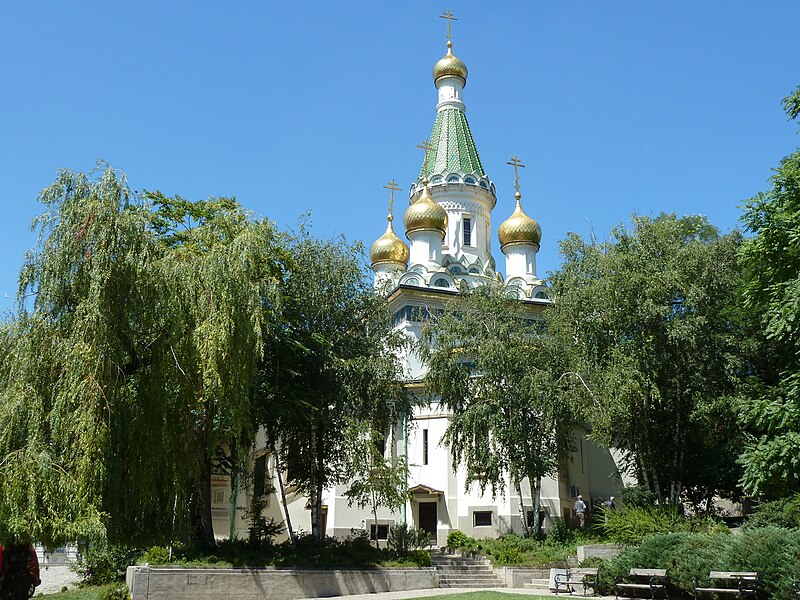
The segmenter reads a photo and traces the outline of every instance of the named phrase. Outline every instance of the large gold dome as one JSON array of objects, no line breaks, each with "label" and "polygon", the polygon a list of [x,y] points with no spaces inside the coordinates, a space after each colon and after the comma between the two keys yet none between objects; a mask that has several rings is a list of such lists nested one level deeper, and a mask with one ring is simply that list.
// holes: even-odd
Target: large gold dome
[{"label": "large gold dome", "polygon": [[409,258],[409,247],[395,233],[392,226],[392,216],[389,214],[386,232],[372,244],[370,252],[371,263],[373,266],[384,263],[393,263],[407,265]]},{"label": "large gold dome", "polygon": [[516,197],[516,208],[509,218],[500,225],[498,235],[502,251],[505,246],[513,244],[526,244],[539,246],[541,239],[541,229],[539,224],[534,220],[526,215],[521,206],[520,200],[521,196],[517,192]]},{"label": "large gold dome", "polygon": [[449,76],[458,76],[466,82],[468,72],[465,63],[452,54],[452,43],[448,41],[448,50],[446,56],[439,60],[433,68],[433,78],[435,83],[440,77]]},{"label": "large gold dome", "polygon": [[426,181],[421,197],[415,202],[409,206],[404,215],[404,223],[407,236],[415,231],[428,230],[439,231],[443,237],[447,226],[447,215],[445,210],[438,204],[432,200],[429,194]]}]

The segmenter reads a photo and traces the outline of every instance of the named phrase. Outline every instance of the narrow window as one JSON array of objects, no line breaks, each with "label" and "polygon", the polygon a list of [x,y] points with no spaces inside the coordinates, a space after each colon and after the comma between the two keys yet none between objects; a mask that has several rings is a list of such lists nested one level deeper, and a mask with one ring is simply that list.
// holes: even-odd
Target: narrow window
[{"label": "narrow window", "polygon": [[492,525],[492,511],[476,511],[473,513],[474,523],[474,527],[488,526]]},{"label": "narrow window", "polygon": [[428,429],[423,429],[423,465],[428,465],[429,459],[428,448],[429,438],[429,434]]},{"label": "narrow window", "polygon": [[266,490],[266,462],[267,458],[266,455],[262,455],[255,459],[253,482],[254,487],[253,492],[254,497],[258,498],[264,495]]},{"label": "narrow window", "polygon": [[466,218],[466,216],[463,220],[463,244],[466,246],[471,246],[472,230],[472,225],[471,218]]}]

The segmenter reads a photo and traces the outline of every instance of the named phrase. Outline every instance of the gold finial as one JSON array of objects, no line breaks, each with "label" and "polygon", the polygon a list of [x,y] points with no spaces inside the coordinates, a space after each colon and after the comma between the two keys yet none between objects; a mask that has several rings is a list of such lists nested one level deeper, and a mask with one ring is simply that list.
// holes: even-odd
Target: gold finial
[{"label": "gold finial", "polygon": [[390,191],[389,211],[388,220],[391,221],[393,220],[393,197],[394,191],[402,191],[400,187],[398,186],[396,181],[393,179],[384,186],[385,189],[389,189]]},{"label": "gold finial", "polygon": [[424,160],[423,164],[424,168],[423,173],[423,184],[427,186],[427,168],[428,156],[429,152],[433,150],[433,146],[428,140],[424,140],[416,146],[424,151]]},{"label": "gold finial", "polygon": [[447,25],[447,33],[448,47],[452,46],[451,35],[451,21],[458,20],[448,9],[441,15],[439,15],[439,18],[447,19],[448,24]]},{"label": "gold finial", "polygon": [[526,166],[520,162],[518,158],[514,155],[510,161],[505,164],[513,166],[515,171],[515,196],[518,201],[521,196],[520,192],[519,183],[519,177],[518,168],[523,168]]}]

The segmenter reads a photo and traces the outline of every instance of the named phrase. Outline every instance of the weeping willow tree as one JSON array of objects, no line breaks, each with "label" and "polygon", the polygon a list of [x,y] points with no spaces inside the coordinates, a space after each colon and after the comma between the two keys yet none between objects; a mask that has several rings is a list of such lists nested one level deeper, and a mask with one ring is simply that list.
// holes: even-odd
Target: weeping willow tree
[{"label": "weeping willow tree", "polygon": [[233,199],[214,199],[194,203],[156,193],[139,198],[130,192],[125,177],[105,165],[89,176],[64,170],[39,196],[46,210],[33,224],[39,232],[37,247],[26,256],[21,275],[18,313],[2,328],[0,360],[0,540],[37,540],[52,547],[66,541],[107,535],[112,540],[149,543],[190,535],[211,544],[210,475],[215,454],[223,447],[233,451],[233,461],[242,462],[254,436],[253,382],[263,355],[265,325],[272,317],[284,256],[274,229],[267,221],[252,221]]}]

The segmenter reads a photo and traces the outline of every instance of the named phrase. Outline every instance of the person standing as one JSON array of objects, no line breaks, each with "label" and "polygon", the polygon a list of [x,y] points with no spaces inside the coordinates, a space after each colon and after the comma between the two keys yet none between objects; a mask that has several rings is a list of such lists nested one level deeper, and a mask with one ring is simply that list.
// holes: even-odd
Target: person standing
[{"label": "person standing", "polygon": [[585,529],[586,519],[586,505],[583,500],[582,495],[578,495],[576,501],[574,505],[574,511],[578,519],[580,529]]}]

